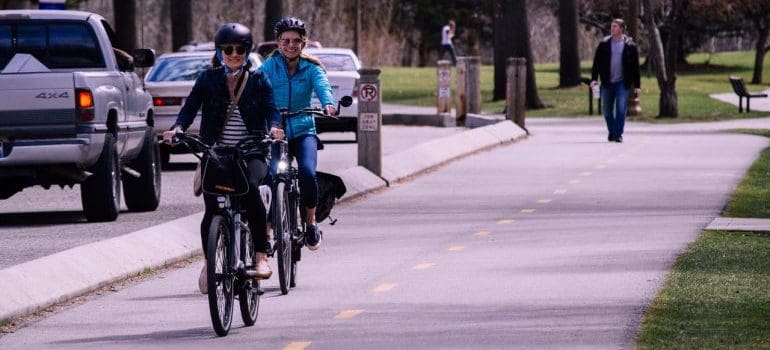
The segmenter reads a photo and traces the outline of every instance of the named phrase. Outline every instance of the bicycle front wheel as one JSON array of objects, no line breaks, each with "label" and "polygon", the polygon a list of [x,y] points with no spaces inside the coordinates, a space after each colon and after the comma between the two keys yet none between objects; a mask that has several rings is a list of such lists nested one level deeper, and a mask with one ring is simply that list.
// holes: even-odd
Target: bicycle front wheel
[{"label": "bicycle front wheel", "polygon": [[291,230],[289,218],[289,212],[288,189],[284,181],[278,181],[275,187],[275,192],[273,196],[272,224],[276,241],[277,259],[280,289],[282,294],[288,294],[290,287],[292,256],[292,247]]},{"label": "bicycle front wheel", "polygon": [[[251,326],[255,324],[257,318],[260,298],[259,289],[259,282],[251,278],[244,278],[240,283],[240,287],[238,292],[240,309],[243,321],[246,326]],[[246,270],[254,270],[256,267],[256,252],[254,247],[254,243],[252,239],[251,232],[242,231],[241,254]]]},{"label": "bicycle front wheel", "polygon": [[220,215],[215,215],[212,219],[208,235],[207,248],[207,268],[209,309],[213,327],[219,336],[226,336],[231,326],[234,300],[234,271],[231,271],[231,259],[229,247],[232,236],[228,220]]}]

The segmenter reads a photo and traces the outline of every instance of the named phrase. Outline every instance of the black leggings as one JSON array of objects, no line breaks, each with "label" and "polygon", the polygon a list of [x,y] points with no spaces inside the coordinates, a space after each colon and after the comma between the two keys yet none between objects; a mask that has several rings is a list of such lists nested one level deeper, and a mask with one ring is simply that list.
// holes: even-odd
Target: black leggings
[{"label": "black leggings", "polygon": [[[243,206],[246,210],[246,218],[248,221],[255,247],[256,252],[266,253],[269,249],[269,243],[267,238],[266,225],[266,211],[259,192],[259,186],[268,173],[268,168],[264,158],[254,158],[247,161],[247,174],[249,181],[249,191],[246,195],[239,197]],[[205,255],[209,228],[213,215],[218,209],[218,204],[216,199],[216,195],[211,195],[204,193],[205,213],[200,226],[202,247]]]}]

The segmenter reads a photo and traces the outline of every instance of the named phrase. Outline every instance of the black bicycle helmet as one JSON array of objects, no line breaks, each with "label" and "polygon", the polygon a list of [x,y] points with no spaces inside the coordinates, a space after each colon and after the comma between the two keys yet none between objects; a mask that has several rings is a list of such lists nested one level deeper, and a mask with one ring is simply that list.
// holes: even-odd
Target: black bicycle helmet
[{"label": "black bicycle helmet", "polygon": [[307,36],[307,31],[305,23],[301,20],[295,17],[284,17],[275,24],[275,34],[278,38],[283,32],[287,31],[292,30],[297,32],[303,37]]},{"label": "black bicycle helmet", "polygon": [[216,47],[220,47],[222,45],[230,43],[230,44],[235,43],[241,44],[247,48],[247,52],[251,51],[253,44],[251,32],[246,26],[238,23],[226,23],[219,28],[215,35],[215,43]]}]

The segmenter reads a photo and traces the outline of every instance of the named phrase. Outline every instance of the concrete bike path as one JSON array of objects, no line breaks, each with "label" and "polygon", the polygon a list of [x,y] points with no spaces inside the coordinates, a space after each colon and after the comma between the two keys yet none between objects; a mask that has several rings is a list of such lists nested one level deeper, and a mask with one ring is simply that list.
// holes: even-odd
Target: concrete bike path
[{"label": "concrete bike path", "polygon": [[[199,225],[203,213],[199,213],[110,239],[80,246],[0,270],[0,322],[37,311],[56,303],[64,301],[124,278],[132,276],[199,254],[200,250]],[[383,157],[383,176],[379,177],[360,166],[351,167],[334,173],[343,178],[348,190],[342,200],[347,200],[387,186],[387,182],[396,182],[468,154],[526,137],[526,133],[511,122],[505,122],[470,130],[427,141],[405,150],[393,153]]]},{"label": "concrete bike path", "polygon": [[630,123],[623,144],[607,143],[601,119],[534,120],[527,124],[532,134],[526,142],[496,148],[463,159],[368,198],[341,206],[337,214],[345,224],[337,227],[320,252],[303,255],[300,286],[287,297],[276,297],[275,280],[269,280],[258,323],[254,328],[236,328],[226,339],[216,339],[211,331],[204,298],[194,292],[199,264],[170,272],[51,317],[0,339],[1,348],[91,348],[95,349],[148,348],[184,349],[220,346],[277,348],[308,343],[314,349],[368,348],[373,349],[412,348],[631,348],[642,314],[659,289],[673,260],[719,212],[745,171],[768,142],[764,137],[716,132],[708,128],[685,126],[649,126]]}]

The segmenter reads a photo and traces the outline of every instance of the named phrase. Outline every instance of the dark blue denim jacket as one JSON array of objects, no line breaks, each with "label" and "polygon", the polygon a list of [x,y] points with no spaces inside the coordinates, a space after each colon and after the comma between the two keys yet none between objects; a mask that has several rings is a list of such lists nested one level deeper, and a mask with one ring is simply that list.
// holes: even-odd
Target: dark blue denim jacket
[{"label": "dark blue denim jacket", "polygon": [[[211,144],[216,141],[222,132],[228,107],[230,103],[230,98],[223,68],[219,67],[206,70],[197,79],[176,120],[174,127],[180,126],[184,131],[191,125],[202,105],[202,117],[200,129],[200,135],[204,142]],[[246,126],[249,131],[269,131],[270,126],[281,128],[281,119],[280,114],[275,105],[272,88],[269,81],[261,72],[255,71],[249,73],[249,79],[238,102],[239,110]]]}]

